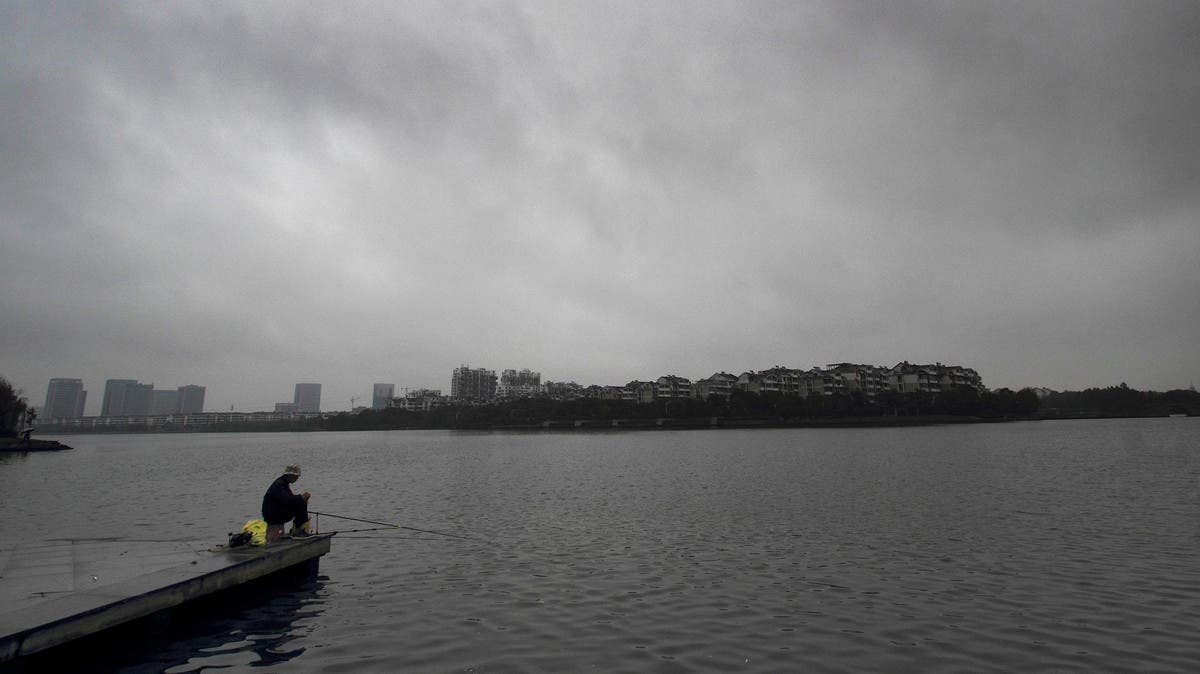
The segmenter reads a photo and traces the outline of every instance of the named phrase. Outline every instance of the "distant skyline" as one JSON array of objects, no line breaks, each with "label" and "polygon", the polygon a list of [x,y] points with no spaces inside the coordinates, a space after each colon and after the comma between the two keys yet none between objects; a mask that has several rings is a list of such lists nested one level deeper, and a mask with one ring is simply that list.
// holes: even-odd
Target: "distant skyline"
[{"label": "distant skyline", "polygon": [[50,378],[82,378],[88,414],[98,414],[106,379],[206,386],[206,409],[267,409],[292,398],[296,382],[321,382],[325,410],[371,399],[373,382],[447,390],[454,367],[531,368],[548,380],[611,384],[670,373],[690,378],[783,366],[941,361],[977,369],[988,387],[1073,389],[1120,384],[1153,391],[1187,387],[1200,381],[1200,86],[1200,4],[1193,2],[824,2],[288,3],[94,3],[0,2],[0,373],[40,405]]},{"label": "distant skyline", "polygon": [[[204,405],[205,387],[192,384],[182,386],[175,390],[152,390],[156,400],[159,395],[170,394],[169,407],[179,407],[179,396],[188,390],[189,401],[184,412],[191,411],[219,412],[224,411],[252,412],[259,411],[280,411],[280,405],[302,413],[348,411],[359,407],[380,409],[388,406],[388,400],[394,397],[404,397],[407,391],[441,390],[440,387],[403,387],[400,391],[391,383],[371,383],[372,393],[369,407],[362,396],[352,396],[349,405],[342,407],[333,402],[327,404],[321,401],[321,384],[314,382],[294,384],[293,402],[279,401],[267,407],[236,408],[221,407],[211,408]],[[719,373],[724,373],[738,376],[747,372],[764,372],[782,366],[778,364],[769,368],[746,369],[735,372],[719,369],[712,370],[708,375],[685,376],[674,373],[664,373],[640,376],[623,382],[585,382],[559,380],[553,383],[563,384],[572,383],[585,387],[596,385],[621,387],[633,381],[653,381],[664,376],[677,376],[695,382]],[[521,387],[521,378],[527,375],[531,381],[540,381],[540,374],[526,370],[520,373],[510,370],[504,374],[513,373],[516,384],[508,384],[517,388]],[[51,379],[47,389],[47,401],[51,390],[60,387],[60,382],[77,382],[77,388],[83,388],[78,379]],[[932,361],[928,363],[913,363],[917,365],[946,365],[975,369],[966,364]],[[781,365],[787,369],[801,370],[824,369],[846,361],[818,366],[799,368]],[[1049,387],[1007,387],[989,386],[983,381],[986,389],[1011,388],[1015,391],[1025,388],[1045,390]],[[106,381],[106,394],[112,383],[138,383],[134,380],[111,380]],[[892,366],[876,363],[853,363],[857,365],[877,366],[886,369]],[[481,367],[471,369],[480,372],[487,370],[494,372],[494,368]],[[150,409],[151,414],[172,413],[168,411]],[[102,416],[101,410],[84,416]],[[457,368],[452,378],[450,390],[454,391],[453,378],[457,373]],[[197,391],[199,396],[198,405],[193,398]],[[30,402],[37,405],[33,398],[26,395]],[[1195,387],[1190,385],[1176,388],[1186,389]],[[153,384],[144,384],[148,388],[153,388]],[[122,411],[118,416],[131,413]],[[82,397],[86,398],[85,390]]]}]

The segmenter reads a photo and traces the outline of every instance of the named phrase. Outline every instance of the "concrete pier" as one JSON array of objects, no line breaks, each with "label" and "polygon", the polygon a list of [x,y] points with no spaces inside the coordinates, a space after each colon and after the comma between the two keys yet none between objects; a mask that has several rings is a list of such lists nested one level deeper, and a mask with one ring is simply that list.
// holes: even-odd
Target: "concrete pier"
[{"label": "concrete pier", "polygon": [[316,573],[319,557],[330,551],[332,534],[319,534],[306,539],[281,541],[262,547],[245,546],[233,549],[216,549],[210,544],[191,541],[154,541],[126,539],[57,540],[22,544],[0,543],[0,664],[33,654],[188,603],[280,572]]}]

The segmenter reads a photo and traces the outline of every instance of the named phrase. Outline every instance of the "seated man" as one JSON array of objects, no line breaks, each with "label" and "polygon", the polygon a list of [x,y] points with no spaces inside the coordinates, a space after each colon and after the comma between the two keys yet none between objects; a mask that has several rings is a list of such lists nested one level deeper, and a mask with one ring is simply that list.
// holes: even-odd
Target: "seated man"
[{"label": "seated man", "polygon": [[290,485],[300,478],[301,470],[298,465],[288,465],[281,476],[272,483],[262,499],[262,517],[269,526],[281,526],[289,520],[293,523],[291,534],[292,538],[302,538],[310,535],[307,505],[310,495],[307,491],[297,495],[292,492]]}]

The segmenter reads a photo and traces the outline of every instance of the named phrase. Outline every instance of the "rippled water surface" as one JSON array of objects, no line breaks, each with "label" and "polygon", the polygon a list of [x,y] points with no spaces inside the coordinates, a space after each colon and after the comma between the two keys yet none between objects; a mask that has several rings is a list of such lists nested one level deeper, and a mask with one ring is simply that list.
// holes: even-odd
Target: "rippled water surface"
[{"label": "rippled water surface", "polygon": [[0,456],[0,533],[7,539],[116,536],[218,542],[256,514],[263,490],[287,463],[300,463],[316,510],[470,536],[469,541],[407,531],[345,531],[371,526],[320,517],[321,530],[340,529],[315,584],[221,613],[172,642],[141,651],[135,643],[120,664],[131,671],[195,672],[210,668],[289,671],[555,672],[1004,671],[1199,671],[1200,658],[1200,424],[1194,419],[1154,419],[886,429],[824,429],[536,434],[428,432],[71,436],[72,452]]}]

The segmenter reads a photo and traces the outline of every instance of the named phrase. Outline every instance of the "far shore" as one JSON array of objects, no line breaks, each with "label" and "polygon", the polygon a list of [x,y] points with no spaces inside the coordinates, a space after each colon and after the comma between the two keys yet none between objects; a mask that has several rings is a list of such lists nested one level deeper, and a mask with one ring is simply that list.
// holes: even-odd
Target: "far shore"
[{"label": "far shore", "polygon": [[[349,415],[343,413],[329,416],[323,423],[247,423],[152,427],[136,425],[109,426],[86,428],[43,428],[44,433],[57,436],[90,435],[205,433],[318,432],[421,430],[493,431],[502,432],[576,431],[589,432],[683,430],[817,428],[877,428],[1006,423],[1024,421],[1069,421],[1138,418],[1162,418],[1193,415],[1082,414],[993,417],[942,415],[920,415],[806,418],[706,417],[674,418],[664,417],[527,421],[523,423],[505,424],[470,423],[434,425],[428,424],[358,426],[352,423],[343,425],[335,422]],[[30,448],[18,439],[0,438],[0,451],[33,451],[71,448],[55,441],[33,440]]]},{"label": "far shore", "polygon": [[77,430],[47,429],[53,435],[176,433],[325,432],[406,430],[518,431],[521,432],[556,431],[630,431],[795,428],[874,428],[995,423],[1033,420],[1025,418],[989,418],[941,415],[888,416],[821,418],[746,418],[728,417],[591,419],[538,421],[514,424],[487,424],[384,426],[361,428],[324,427],[312,425],[272,424],[227,424],[200,426],[161,427],[113,426]]}]

